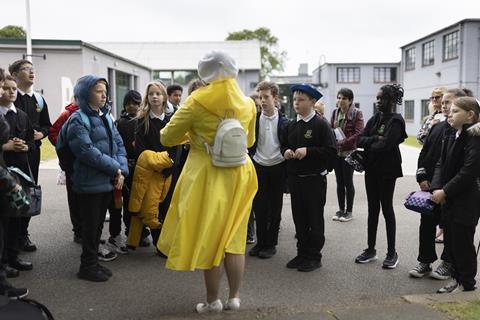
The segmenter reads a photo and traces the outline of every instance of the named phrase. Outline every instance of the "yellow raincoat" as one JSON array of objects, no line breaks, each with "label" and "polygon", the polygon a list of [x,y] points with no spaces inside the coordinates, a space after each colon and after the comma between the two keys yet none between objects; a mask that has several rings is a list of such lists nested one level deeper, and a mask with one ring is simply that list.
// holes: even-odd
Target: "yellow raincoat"
[{"label": "yellow raincoat", "polygon": [[179,270],[210,269],[215,266],[219,266],[226,253],[241,254],[245,253],[247,226],[253,199],[257,190],[257,179],[254,166],[248,157],[247,164],[233,168],[224,168],[214,167],[203,143],[204,139],[212,146],[217,127],[227,108],[234,110],[237,118],[241,123],[247,134],[249,147],[253,145],[255,138],[256,111],[254,102],[243,94],[235,79],[213,81],[208,87],[197,89],[177,111],[165,128],[161,130],[161,143],[165,146],[172,146],[180,144],[188,133],[191,145],[188,157],[173,194],[172,201],[165,220],[157,248],[168,257],[166,268]]}]

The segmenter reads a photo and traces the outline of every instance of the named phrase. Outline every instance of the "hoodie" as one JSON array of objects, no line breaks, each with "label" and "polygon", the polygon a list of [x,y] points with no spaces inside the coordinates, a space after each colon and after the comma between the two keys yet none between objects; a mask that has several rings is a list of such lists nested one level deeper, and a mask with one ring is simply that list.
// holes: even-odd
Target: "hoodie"
[{"label": "hoodie", "polygon": [[[72,113],[67,132],[67,137],[68,145],[75,157],[72,180],[73,184],[73,191],[80,193],[99,193],[113,191],[113,180],[118,170],[120,170],[124,176],[128,176],[128,168],[125,148],[121,137],[115,126],[110,126],[107,117],[111,117],[108,104],[101,108],[99,113],[93,110],[88,103],[91,91],[98,81],[103,81],[108,82],[104,79],[90,74],[79,79],[74,89],[75,99],[81,111],[88,116],[90,123],[89,128],[84,122],[78,112]],[[107,97],[109,90],[107,84]]]}]

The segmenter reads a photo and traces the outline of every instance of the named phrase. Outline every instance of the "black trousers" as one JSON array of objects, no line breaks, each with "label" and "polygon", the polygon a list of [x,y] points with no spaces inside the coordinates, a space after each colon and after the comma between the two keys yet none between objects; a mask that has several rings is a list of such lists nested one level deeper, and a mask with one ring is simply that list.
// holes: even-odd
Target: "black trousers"
[{"label": "black trousers", "polygon": [[273,166],[263,166],[254,162],[257,174],[258,182],[258,190],[253,201],[253,210],[255,213],[257,240],[257,244],[262,247],[273,247],[277,245],[278,241],[278,236],[281,219],[281,215],[283,203],[283,194],[285,179],[286,168],[284,162]]},{"label": "black trousers", "polygon": [[3,263],[7,263],[16,260],[20,251],[19,247],[20,243],[19,239],[20,239],[19,235],[22,222],[22,218],[8,218],[4,217],[3,220],[3,238],[4,244],[3,242],[2,259]]},{"label": "black trousers", "polygon": [[[436,245],[435,241],[436,231],[436,226],[440,223],[441,217],[441,206],[436,206],[434,210],[433,214],[421,214],[421,217],[419,231],[419,254],[417,260],[423,263],[432,263],[437,260]],[[441,260],[448,262],[451,262],[449,255],[447,246],[445,244],[443,250],[441,257]]]},{"label": "black trousers", "polygon": [[[36,146],[36,148],[28,153],[28,158],[30,169],[32,172],[33,177],[36,183],[38,183],[39,171],[39,167],[41,155],[40,146]],[[20,229],[20,234],[19,232],[20,239],[21,241],[25,239],[29,234],[28,231],[29,223],[31,218],[29,217],[27,218],[21,218]]]},{"label": "black trousers", "polygon": [[340,211],[345,211],[345,201],[346,203],[346,212],[352,212],[355,193],[355,190],[353,182],[353,175],[354,171],[352,167],[347,164],[344,157],[337,156],[334,168],[337,186],[337,195],[338,203]]},{"label": "black trousers", "polygon": [[465,289],[474,289],[476,282],[475,277],[477,273],[477,260],[476,249],[474,244],[475,226],[464,226],[449,219],[444,220],[444,244],[448,247],[453,267],[453,278],[463,285]]},{"label": "black trousers", "polygon": [[326,194],[327,182],[326,177],[320,175],[304,177],[300,177],[293,175],[288,175],[288,181],[291,197],[291,204],[292,212],[297,238],[297,255],[308,259],[321,261],[322,256],[321,251],[325,243],[324,228],[324,208],[326,200]]},{"label": "black trousers", "polygon": [[368,249],[375,249],[379,215],[381,207],[385,220],[387,237],[388,253],[392,253],[396,252],[395,246],[396,228],[396,223],[395,214],[393,208],[393,196],[396,182],[396,178],[369,173],[365,173],[365,182],[368,205]]},{"label": "black trousers", "polygon": [[80,268],[88,268],[94,266],[98,263],[98,248],[106,212],[112,197],[112,192],[106,192],[104,193],[95,193],[93,194],[77,193],[82,219],[82,246],[81,263]]},{"label": "black trousers", "polygon": [[66,181],[67,199],[69,210],[70,217],[72,225],[72,230],[76,236],[81,237],[82,221],[82,216],[80,210],[79,202],[77,194],[73,190],[73,184],[71,179],[71,175],[66,173]]},{"label": "black trousers", "polygon": [[[0,257],[2,257],[5,249],[5,234],[8,222],[9,219],[0,215]],[[3,262],[4,261],[0,261],[0,294],[3,294],[5,290],[5,286],[9,284],[6,278],[5,266]]]}]

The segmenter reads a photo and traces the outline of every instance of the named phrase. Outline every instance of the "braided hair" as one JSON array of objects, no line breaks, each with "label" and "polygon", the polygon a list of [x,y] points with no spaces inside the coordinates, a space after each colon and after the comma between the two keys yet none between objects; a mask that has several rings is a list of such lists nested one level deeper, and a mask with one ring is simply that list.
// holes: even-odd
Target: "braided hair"
[{"label": "braided hair", "polygon": [[394,107],[397,105],[401,105],[402,103],[404,93],[404,89],[398,84],[389,84],[381,87],[380,90],[381,90],[383,94],[383,98],[386,102],[387,104],[392,106]]}]

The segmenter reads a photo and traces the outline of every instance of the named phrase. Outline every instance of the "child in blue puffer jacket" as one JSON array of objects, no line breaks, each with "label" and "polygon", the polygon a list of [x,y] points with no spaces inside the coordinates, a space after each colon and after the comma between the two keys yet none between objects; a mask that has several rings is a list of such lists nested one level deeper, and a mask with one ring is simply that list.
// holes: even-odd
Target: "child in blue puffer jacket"
[{"label": "child in blue puffer jacket", "polygon": [[121,190],[123,185],[124,178],[128,173],[126,153],[120,134],[113,124],[107,102],[108,92],[108,84],[106,80],[92,75],[87,75],[79,79],[74,89],[75,99],[80,109],[72,115],[67,128],[67,139],[68,145],[75,157],[72,178],[73,190],[77,193],[82,219],[82,251],[80,269],[77,276],[82,279],[98,282],[107,281],[112,274],[110,270],[98,263],[97,253],[103,224],[106,212],[111,199],[114,186]]}]

